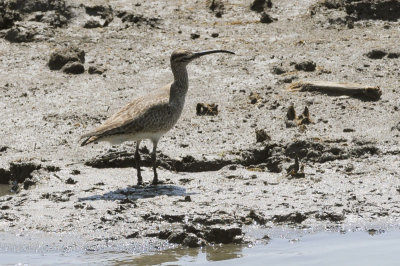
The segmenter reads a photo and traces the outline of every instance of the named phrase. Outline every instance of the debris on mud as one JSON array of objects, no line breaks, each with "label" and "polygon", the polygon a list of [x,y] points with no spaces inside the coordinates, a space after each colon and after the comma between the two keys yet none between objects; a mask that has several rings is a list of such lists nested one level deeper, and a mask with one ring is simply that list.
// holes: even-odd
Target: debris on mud
[{"label": "debris on mud", "polygon": [[216,17],[220,18],[224,14],[225,8],[224,4],[222,0],[208,0],[207,3],[208,8],[213,12],[214,12]]},{"label": "debris on mud", "polygon": [[339,96],[340,95],[346,95],[365,100],[375,101],[380,99],[382,92],[380,88],[376,86],[375,87],[371,86],[358,84],[354,83],[343,83],[323,81],[301,81],[290,84],[288,88],[291,91],[301,91],[299,92],[307,91],[314,91],[322,93],[329,95]]},{"label": "debris on mud", "polygon": [[271,138],[264,129],[257,129],[255,132],[256,138],[256,142],[260,142],[269,141],[271,140]]},{"label": "debris on mud", "polygon": [[78,62],[82,64],[85,62],[85,52],[79,48],[74,46],[64,48],[55,50],[50,56],[49,60],[48,65],[51,70],[59,70],[63,68],[67,63],[72,62]]},{"label": "debris on mud", "polygon": [[210,116],[214,116],[218,115],[218,105],[214,104],[198,103],[196,106],[196,115],[201,116],[205,116],[203,115]]},{"label": "debris on mud", "polygon": [[301,71],[311,72],[315,70],[316,68],[316,63],[310,60],[309,60],[307,61],[306,61],[298,63],[295,64],[295,69]]},{"label": "debris on mud", "polygon": [[270,0],[254,0],[250,6],[250,8],[252,11],[259,12],[259,13],[263,12],[266,7],[269,8],[273,7],[272,6],[272,1]]},{"label": "debris on mud", "polygon": [[63,66],[61,70],[65,73],[70,74],[80,74],[84,73],[85,69],[84,70],[84,65],[82,63],[78,62],[74,61],[76,62],[69,62]]},{"label": "debris on mud", "polygon": [[263,12],[261,13],[260,22],[265,24],[269,24],[277,20],[278,19],[274,18],[267,13],[265,12]]},{"label": "debris on mud", "polygon": [[393,0],[383,0],[379,1],[371,0],[357,0],[353,1],[333,0],[321,0],[310,8],[310,14],[319,18],[322,22],[326,22],[332,25],[334,24],[338,25],[347,26],[350,28],[354,28],[354,22],[361,21],[370,20],[397,21],[400,17],[400,2]]},{"label": "debris on mud", "polygon": [[260,94],[256,92],[251,92],[249,96],[249,99],[251,104],[255,104],[261,100],[262,98]]},{"label": "debris on mud", "polygon": [[109,23],[113,21],[114,17],[114,13],[112,8],[111,6],[95,5],[93,6],[85,6],[86,15],[87,14],[93,17],[96,17],[96,19],[91,19],[86,22],[84,27],[86,28],[107,27]]},{"label": "debris on mud", "polygon": [[99,75],[103,74],[106,70],[106,68],[103,68],[105,67],[95,65],[91,65],[90,67],[89,65],[88,72],[90,74],[99,74]]},{"label": "debris on mud", "polygon": [[373,59],[381,59],[387,55],[387,52],[386,52],[382,50],[374,49],[369,52],[365,54],[368,58]]},{"label": "debris on mud", "polygon": [[20,43],[23,42],[30,42],[34,40],[34,36],[36,35],[36,32],[29,28],[24,27],[20,26],[14,26],[6,32],[5,39],[10,42]]},{"label": "debris on mud", "polygon": [[142,15],[138,14],[135,14],[130,12],[117,10],[115,13],[117,17],[121,19],[122,22],[126,23],[130,23],[138,25],[142,25],[143,24],[147,25],[151,27],[155,27],[159,24],[160,20],[161,19],[155,18],[147,18]]}]

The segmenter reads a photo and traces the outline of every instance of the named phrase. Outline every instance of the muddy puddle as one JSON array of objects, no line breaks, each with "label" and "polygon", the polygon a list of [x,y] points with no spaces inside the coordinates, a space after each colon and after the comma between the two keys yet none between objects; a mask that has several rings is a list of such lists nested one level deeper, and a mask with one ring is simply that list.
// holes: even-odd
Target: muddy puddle
[{"label": "muddy puddle", "polygon": [[2,265],[52,265],[56,263],[60,265],[86,264],[93,263],[97,265],[201,265],[205,264],[224,265],[235,263],[247,265],[288,265],[397,265],[400,258],[398,247],[400,243],[400,230],[385,231],[381,230],[370,230],[361,232],[347,232],[343,233],[331,232],[308,233],[304,234],[281,232],[280,236],[265,242],[253,245],[232,245],[210,246],[199,248],[180,248],[139,255],[130,254],[125,252],[93,252],[79,253],[75,252],[63,253],[45,253],[36,252],[28,253],[24,252],[0,251]]}]

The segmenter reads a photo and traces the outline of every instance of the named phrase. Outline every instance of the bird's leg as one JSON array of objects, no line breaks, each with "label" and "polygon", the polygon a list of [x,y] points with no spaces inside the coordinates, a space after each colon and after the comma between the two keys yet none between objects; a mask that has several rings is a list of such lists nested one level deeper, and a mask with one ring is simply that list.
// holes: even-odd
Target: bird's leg
[{"label": "bird's leg", "polygon": [[153,165],[153,170],[154,174],[153,181],[153,185],[154,185],[158,184],[158,180],[157,167],[156,152],[158,141],[153,141],[153,150],[151,156],[152,161]]},{"label": "bird's leg", "polygon": [[143,183],[142,176],[141,177],[140,160],[140,156],[139,151],[140,141],[139,139],[136,143],[136,149],[134,158],[135,158],[137,173],[137,184],[140,185]]}]

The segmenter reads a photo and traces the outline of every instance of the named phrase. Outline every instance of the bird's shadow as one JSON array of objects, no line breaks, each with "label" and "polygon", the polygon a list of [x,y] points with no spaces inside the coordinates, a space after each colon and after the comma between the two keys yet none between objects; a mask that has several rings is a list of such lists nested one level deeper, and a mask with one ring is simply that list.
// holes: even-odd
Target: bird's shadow
[{"label": "bird's shadow", "polygon": [[139,199],[148,198],[153,198],[159,196],[165,195],[170,196],[183,196],[181,197],[190,196],[196,193],[187,193],[186,188],[174,185],[164,184],[166,185],[158,185],[138,186],[128,187],[123,189],[119,189],[105,193],[101,195],[96,195],[80,198],[79,197],[79,201],[84,201],[107,200],[111,201],[122,200],[127,200],[135,201]]}]

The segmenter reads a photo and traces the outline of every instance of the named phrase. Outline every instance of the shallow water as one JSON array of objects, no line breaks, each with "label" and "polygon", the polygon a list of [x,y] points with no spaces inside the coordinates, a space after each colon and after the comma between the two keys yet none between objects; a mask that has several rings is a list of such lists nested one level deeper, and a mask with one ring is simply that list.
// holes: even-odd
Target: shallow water
[{"label": "shallow water", "polygon": [[201,265],[205,264],[222,265],[236,264],[249,265],[359,265],[367,266],[372,265],[399,265],[400,257],[399,247],[400,243],[400,231],[395,230],[376,234],[365,232],[352,232],[344,234],[328,232],[309,234],[292,238],[273,238],[269,243],[252,246],[244,245],[230,245],[210,247],[196,249],[182,248],[141,255],[135,255],[122,252],[50,253],[45,254],[20,252],[16,253],[0,250],[0,265],[72,265],[76,264],[115,265]]},{"label": "shallow water", "polygon": [[0,184],[0,197],[8,194],[11,194],[10,187],[11,186],[7,185]]}]

